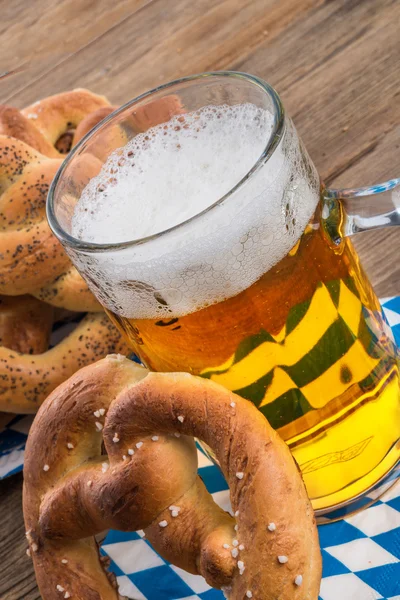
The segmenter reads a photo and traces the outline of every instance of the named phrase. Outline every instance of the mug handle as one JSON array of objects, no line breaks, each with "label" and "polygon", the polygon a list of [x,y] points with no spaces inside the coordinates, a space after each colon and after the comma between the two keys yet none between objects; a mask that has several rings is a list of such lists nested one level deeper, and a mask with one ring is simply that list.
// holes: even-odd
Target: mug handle
[{"label": "mug handle", "polygon": [[335,245],[339,245],[343,237],[374,229],[400,225],[400,179],[393,179],[386,182],[368,187],[340,189],[330,189],[326,188],[323,192],[323,200],[321,217],[324,228]]}]

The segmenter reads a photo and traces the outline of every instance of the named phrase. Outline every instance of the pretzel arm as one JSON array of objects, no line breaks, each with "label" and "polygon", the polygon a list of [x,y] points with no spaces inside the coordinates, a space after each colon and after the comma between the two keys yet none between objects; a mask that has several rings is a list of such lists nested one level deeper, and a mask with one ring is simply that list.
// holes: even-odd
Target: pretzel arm
[{"label": "pretzel arm", "polygon": [[68,92],[64,92],[53,96],[48,97],[27,107],[21,111],[24,116],[34,121],[36,127],[48,141],[54,145],[63,133],[72,128],[76,128],[85,117],[99,108],[110,105],[104,96],[97,95],[87,90],[79,88]]},{"label": "pretzel arm", "polygon": [[57,158],[59,154],[52,144],[48,141],[34,125],[34,121],[25,116],[16,108],[4,105],[0,105],[0,134],[6,135],[20,140],[33,148],[41,154],[47,156]]},{"label": "pretzel arm", "polygon": [[66,270],[69,264],[69,260],[61,245],[52,234],[49,229],[47,222],[43,220],[33,225],[29,230],[29,238],[24,230],[15,231],[9,230],[1,233],[0,238],[0,293],[11,295],[29,294],[33,286],[34,289],[52,282],[58,273]]},{"label": "pretzel arm", "polygon": [[[194,483],[183,496],[175,500],[173,506],[179,507],[177,518],[172,517],[173,510],[165,509],[145,531],[147,538],[155,549],[167,560],[179,567],[193,574],[202,574],[210,585],[217,588],[230,585],[236,564],[229,550],[235,535],[235,520],[227,513],[218,507],[206,489],[201,479],[197,477]],[[165,528],[160,528],[159,523],[166,520],[169,525]]]},{"label": "pretzel arm", "polygon": [[0,226],[0,230],[5,229],[12,229],[17,230],[23,227],[26,228],[33,223],[45,217],[46,200],[50,185],[61,163],[61,161],[51,159],[43,163],[32,163],[25,168],[21,177],[4,192],[0,197],[0,213],[1,217]]},{"label": "pretzel arm", "polygon": [[65,272],[58,276],[51,282],[31,294],[35,297],[54,306],[59,307],[78,312],[100,312],[103,310],[100,304],[89,290],[86,284],[74,266],[70,266]]}]

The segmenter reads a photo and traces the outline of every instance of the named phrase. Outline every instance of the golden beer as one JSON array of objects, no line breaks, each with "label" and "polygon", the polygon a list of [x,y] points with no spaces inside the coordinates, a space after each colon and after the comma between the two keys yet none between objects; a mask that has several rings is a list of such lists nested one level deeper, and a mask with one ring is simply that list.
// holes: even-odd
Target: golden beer
[{"label": "golden beer", "polygon": [[247,289],[235,296],[188,315],[163,319],[126,319],[110,312],[110,316],[125,334],[129,343],[148,368],[157,371],[187,371],[213,380],[254,403],[287,442],[300,467],[315,510],[344,503],[374,485],[395,465],[399,458],[400,416],[398,363],[391,332],[386,324],[378,301],[361,267],[350,241],[345,238],[339,246],[328,243],[317,214],[289,254]]},{"label": "golden beer", "polygon": [[[50,194],[49,222],[89,286],[143,363],[154,371],[186,371],[217,382],[255,404],[287,442],[302,471],[309,495],[319,515],[340,516],[336,510],[356,511],[358,496],[365,504],[382,489],[382,484],[400,458],[400,408],[397,348],[378,301],[346,235],[359,230],[359,221],[346,228],[346,205],[326,191],[290,120],[285,117],[278,95],[266,83],[246,74],[206,74],[167,85],[126,106],[69,157]],[[159,107],[163,117],[138,129],[132,116],[150,113],[154,115]]]}]

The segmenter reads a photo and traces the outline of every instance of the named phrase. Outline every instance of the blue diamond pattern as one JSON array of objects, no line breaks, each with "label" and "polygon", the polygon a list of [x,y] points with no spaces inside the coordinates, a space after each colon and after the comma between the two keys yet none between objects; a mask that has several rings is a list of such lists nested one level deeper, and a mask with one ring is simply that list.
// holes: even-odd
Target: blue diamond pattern
[{"label": "blue diamond pattern", "polygon": [[371,538],[378,544],[394,556],[400,561],[400,528],[396,528],[396,529],[374,536]]},{"label": "blue diamond pattern", "polygon": [[320,544],[322,548],[343,544],[361,538],[366,537],[364,533],[352,525],[345,521],[341,521],[324,525],[319,527],[319,534]]},{"label": "blue diamond pattern", "polygon": [[350,571],[345,565],[327,552],[323,548],[321,552],[322,553],[322,557],[324,572],[324,576],[327,577],[336,575],[340,575],[345,573],[349,573]]},{"label": "blue diamond pattern", "polygon": [[129,579],[133,582],[146,598],[153,598],[159,600],[176,600],[194,595],[191,589],[168,565],[152,568],[129,575]]},{"label": "blue diamond pattern", "polygon": [[200,599],[205,600],[223,600],[223,593],[217,590],[212,589],[200,594],[198,594]]},{"label": "blue diamond pattern", "polygon": [[358,572],[357,576],[384,597],[389,597],[399,595],[400,589],[399,587],[400,583],[400,562],[395,563],[373,568]]}]

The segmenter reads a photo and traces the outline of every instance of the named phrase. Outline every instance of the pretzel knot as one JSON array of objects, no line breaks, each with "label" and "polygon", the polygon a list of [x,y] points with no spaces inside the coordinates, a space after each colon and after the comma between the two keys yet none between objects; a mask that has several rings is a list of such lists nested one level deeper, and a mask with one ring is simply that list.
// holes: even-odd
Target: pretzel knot
[{"label": "pretzel knot", "polygon": [[[66,598],[106,600],[119,598],[111,577],[102,567],[94,535],[109,528],[130,531],[143,529],[150,543],[165,559],[190,572],[203,575],[211,586],[223,589],[229,598],[236,600],[252,597],[259,600],[317,600],[321,574],[321,560],[314,516],[302,479],[287,447],[252,404],[210,381],[186,374],[151,373],[118,355],[113,355],[81,370],[51,394],[37,415],[27,444],[24,477],[24,512],[28,539],[43,600]],[[234,517],[223,511],[214,503],[197,474],[197,454],[193,438],[200,438],[213,449],[228,483]]]}]

